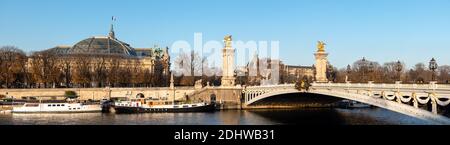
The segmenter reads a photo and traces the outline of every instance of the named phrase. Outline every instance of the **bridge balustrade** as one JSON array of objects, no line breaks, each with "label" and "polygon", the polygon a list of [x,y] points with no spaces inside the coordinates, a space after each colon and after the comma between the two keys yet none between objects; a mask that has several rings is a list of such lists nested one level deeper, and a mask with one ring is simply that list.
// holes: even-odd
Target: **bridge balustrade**
[{"label": "bridge balustrade", "polygon": [[[371,82],[367,83],[312,83],[310,93],[320,93],[335,96],[332,94],[338,94],[342,97],[356,101],[363,100],[367,103],[373,102],[376,104],[383,104],[381,106],[392,103],[387,102],[395,102],[396,108],[391,106],[387,106],[387,109],[404,109],[400,113],[405,113],[405,110],[414,113],[414,108],[419,112],[423,110],[430,112],[426,109],[422,109],[424,105],[431,104],[431,113],[441,117],[438,113],[438,106],[442,106],[444,107],[450,104],[450,85],[442,84],[437,84],[433,82],[429,84],[404,84],[397,82],[394,84],[378,84]],[[244,99],[243,98],[244,103],[248,105],[272,94],[288,90],[295,90],[295,84],[284,84],[282,85],[258,86],[252,86],[244,88],[242,92]],[[408,106],[414,107],[412,108],[408,108]],[[447,120],[443,119],[445,123]],[[357,98],[351,98],[357,96]]]}]

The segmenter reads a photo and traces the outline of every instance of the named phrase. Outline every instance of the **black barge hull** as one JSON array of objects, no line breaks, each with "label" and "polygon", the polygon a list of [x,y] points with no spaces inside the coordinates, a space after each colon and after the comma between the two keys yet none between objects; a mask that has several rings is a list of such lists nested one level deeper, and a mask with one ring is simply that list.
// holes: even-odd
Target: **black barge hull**
[{"label": "black barge hull", "polygon": [[216,108],[214,104],[210,104],[210,105],[201,106],[185,108],[150,108],[134,107],[116,106],[112,107],[114,108],[116,113],[124,113],[128,114],[133,113],[161,113],[174,112],[172,113],[181,112],[212,112],[216,110]]}]

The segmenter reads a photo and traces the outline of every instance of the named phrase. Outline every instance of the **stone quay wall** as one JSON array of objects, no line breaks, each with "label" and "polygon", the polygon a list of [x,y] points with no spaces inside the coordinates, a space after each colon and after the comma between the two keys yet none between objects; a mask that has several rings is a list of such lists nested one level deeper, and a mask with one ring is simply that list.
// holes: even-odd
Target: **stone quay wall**
[{"label": "stone quay wall", "polygon": [[28,98],[33,97],[47,97],[45,99],[51,99],[51,97],[63,97],[66,91],[72,91],[76,92],[79,97],[78,100],[97,100],[115,98],[136,98],[137,94],[142,94],[146,98],[158,98],[163,99],[172,100],[175,92],[175,100],[184,100],[188,99],[192,101],[200,101],[209,102],[214,101],[221,104],[221,109],[242,109],[241,97],[242,89],[241,87],[216,87],[208,86],[203,88],[187,87],[175,87],[175,89],[171,89],[170,87],[152,88],[66,88],[44,89],[0,89],[0,95],[12,96],[16,99]]},{"label": "stone quay wall", "polygon": [[175,87],[175,90],[168,87],[161,87],[159,88],[66,88],[44,89],[0,89],[0,95],[12,96],[16,99],[21,99],[24,97],[41,97],[45,96],[49,97],[54,96],[64,96],[66,91],[72,91],[76,92],[79,97],[78,99],[83,100],[90,100],[88,99],[94,100],[109,99],[109,97],[113,98],[124,97],[131,98],[135,98],[138,94],[142,94],[146,98],[150,97],[155,98],[160,98],[165,99],[172,100],[175,92],[176,100],[184,100],[185,96],[190,94],[194,92],[194,87]]},{"label": "stone quay wall", "polygon": [[214,101],[221,104],[221,109],[242,109],[241,97],[242,89],[241,87],[214,87],[208,86],[201,89],[202,90],[197,90],[193,95],[189,96],[189,99],[192,100],[197,101],[202,100],[200,101],[210,102]]}]

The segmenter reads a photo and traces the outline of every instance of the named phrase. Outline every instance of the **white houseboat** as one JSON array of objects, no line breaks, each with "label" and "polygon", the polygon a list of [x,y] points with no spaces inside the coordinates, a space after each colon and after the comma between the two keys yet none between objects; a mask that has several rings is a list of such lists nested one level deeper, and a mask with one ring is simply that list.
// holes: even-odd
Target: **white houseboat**
[{"label": "white houseboat", "polygon": [[44,100],[41,98],[49,98],[47,97],[36,97],[40,99],[38,100],[30,100],[24,103],[23,105],[19,106],[15,106],[13,107],[11,112],[14,113],[74,113],[95,112],[101,112],[102,110],[102,105],[99,103],[88,103],[78,102],[74,99],[71,99],[67,98],[63,100],[58,100],[54,98],[65,98],[63,97],[58,97],[52,96],[50,100]]},{"label": "white houseboat", "polygon": [[12,112],[13,113],[75,113],[94,112],[101,112],[102,108],[100,104],[93,104],[73,103],[26,103],[22,106],[18,107],[13,107]]}]

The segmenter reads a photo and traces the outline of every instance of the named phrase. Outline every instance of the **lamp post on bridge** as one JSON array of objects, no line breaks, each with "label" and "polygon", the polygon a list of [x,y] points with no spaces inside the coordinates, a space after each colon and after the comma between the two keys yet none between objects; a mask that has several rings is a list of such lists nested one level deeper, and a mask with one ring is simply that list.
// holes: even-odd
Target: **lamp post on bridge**
[{"label": "lamp post on bridge", "polygon": [[350,82],[351,80],[349,77],[352,70],[351,69],[350,63],[349,65],[348,63],[346,71],[347,73],[346,77],[345,82]]},{"label": "lamp post on bridge", "polygon": [[373,61],[372,63],[371,61],[368,67],[368,71],[370,75],[369,76],[369,80],[367,81],[373,81],[373,77],[374,67]]},{"label": "lamp post on bridge", "polygon": [[438,67],[436,60],[433,58],[432,58],[429,63],[429,68],[432,72],[432,80],[430,81],[435,81],[435,71]]},{"label": "lamp post on bridge", "polygon": [[367,64],[365,57],[363,57],[362,61],[361,59],[362,64],[360,65],[363,65],[358,67],[363,70],[361,70],[362,72],[362,82],[366,81],[366,69],[367,65],[366,62]]},{"label": "lamp post on bridge", "polygon": [[370,73],[371,74],[374,70],[374,66],[373,62],[368,61],[364,56],[359,65],[360,70],[362,73],[362,82],[371,81],[368,78]]},{"label": "lamp post on bridge", "polygon": [[397,71],[397,81],[401,81],[401,71],[403,70],[403,66],[401,62],[398,60],[395,66],[395,70]]},{"label": "lamp post on bridge", "polygon": [[328,81],[330,82],[334,82],[335,80],[334,72],[334,68],[328,63],[326,67],[326,72]]}]

